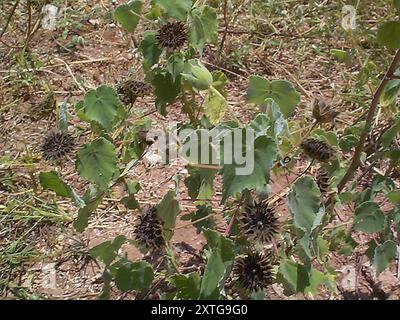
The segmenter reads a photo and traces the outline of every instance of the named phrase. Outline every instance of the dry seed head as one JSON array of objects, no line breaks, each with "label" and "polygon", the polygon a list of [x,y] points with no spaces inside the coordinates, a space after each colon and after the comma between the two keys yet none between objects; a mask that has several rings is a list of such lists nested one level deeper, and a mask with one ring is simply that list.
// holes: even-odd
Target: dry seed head
[{"label": "dry seed head", "polygon": [[75,145],[75,140],[72,135],[61,131],[51,131],[46,137],[42,145],[41,149],[44,159],[48,161],[59,161],[72,151]]},{"label": "dry seed head", "polygon": [[333,122],[334,120],[340,113],[324,100],[320,98],[315,98],[313,104],[313,115],[317,122],[322,123],[326,123]]},{"label": "dry seed head", "polygon": [[166,243],[163,234],[163,223],[159,216],[158,216],[156,207],[152,207],[148,209],[137,218],[135,225],[134,234],[134,238],[141,247],[154,251],[155,250],[164,250]]},{"label": "dry seed head", "polygon": [[234,274],[240,284],[245,290],[250,291],[259,290],[263,288],[267,288],[273,282],[271,258],[260,253],[252,252],[247,255],[238,259],[235,263],[234,268]]},{"label": "dry seed head", "polygon": [[188,39],[188,33],[186,25],[182,22],[168,22],[161,26],[158,31],[156,37],[157,42],[161,48],[167,49],[169,51],[174,51],[179,49],[184,46]]},{"label": "dry seed head", "polygon": [[328,172],[320,168],[317,173],[316,180],[316,182],[322,194],[327,193],[330,183],[329,184],[330,176]]},{"label": "dry seed head", "polygon": [[315,160],[317,160],[321,162],[327,162],[332,160],[335,156],[335,151],[327,142],[318,140],[316,139],[310,138],[302,142],[300,146],[305,154],[311,158]]},{"label": "dry seed head", "polygon": [[255,202],[255,205],[247,205],[242,215],[239,220],[240,229],[243,235],[246,239],[259,241],[262,243],[269,243],[275,236],[278,232],[279,228],[278,220],[275,215],[275,211],[272,207],[271,209],[266,202]]},{"label": "dry seed head", "polygon": [[138,97],[142,97],[150,94],[152,90],[152,86],[144,82],[135,80],[126,80],[121,82],[117,85],[117,92],[121,101],[125,104],[129,105],[134,103]]}]

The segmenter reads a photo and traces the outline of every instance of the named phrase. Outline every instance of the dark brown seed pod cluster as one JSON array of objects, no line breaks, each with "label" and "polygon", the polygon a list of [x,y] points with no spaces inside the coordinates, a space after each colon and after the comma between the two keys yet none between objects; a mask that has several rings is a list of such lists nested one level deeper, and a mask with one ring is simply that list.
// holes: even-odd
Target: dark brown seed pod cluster
[{"label": "dark brown seed pod cluster", "polygon": [[59,161],[61,160],[74,149],[75,144],[75,140],[73,136],[67,133],[60,131],[51,131],[46,137],[42,145],[41,149],[44,159],[48,161]]},{"label": "dark brown seed pod cluster", "polygon": [[275,211],[272,207],[271,209],[266,202],[255,202],[255,205],[247,205],[243,213],[239,219],[240,230],[245,237],[250,240],[256,240],[262,243],[269,243],[275,236],[278,232],[279,228],[278,220],[275,215]]},{"label": "dark brown seed pod cluster", "polygon": [[304,153],[312,159],[317,160],[321,162],[327,162],[333,160],[335,156],[335,151],[327,142],[311,138],[309,138],[301,143],[300,147],[301,147]]},{"label": "dark brown seed pod cluster", "polygon": [[142,97],[150,94],[152,90],[152,86],[144,82],[135,80],[126,80],[121,82],[117,85],[117,92],[121,101],[125,104],[129,105],[135,103],[135,102],[138,97]]},{"label": "dark brown seed pod cluster", "polygon": [[158,216],[156,207],[151,207],[139,216],[136,221],[135,226],[133,233],[134,234],[134,238],[139,245],[140,246],[146,249],[154,251],[157,250],[162,250],[165,248],[166,242],[163,235],[163,223],[159,216]]},{"label": "dark brown seed pod cluster", "polygon": [[320,98],[316,98],[315,100],[314,98],[313,111],[313,115],[317,122],[322,123],[326,123],[333,122],[335,119],[340,113],[324,100]]},{"label": "dark brown seed pod cluster", "polygon": [[320,168],[317,173],[316,178],[316,182],[322,194],[326,193],[328,190],[330,183],[329,184],[330,177],[329,173],[326,171]]},{"label": "dark brown seed pod cluster", "polygon": [[273,283],[272,270],[271,257],[260,253],[255,252],[251,252],[245,256],[240,258],[235,262],[234,269],[234,275],[239,283],[240,283],[241,287],[248,291],[257,291],[261,289],[266,288]]},{"label": "dark brown seed pod cluster", "polygon": [[168,22],[160,27],[157,33],[156,38],[157,42],[161,48],[165,49],[169,51],[176,51],[184,46],[188,39],[188,33],[186,25],[182,22]]}]

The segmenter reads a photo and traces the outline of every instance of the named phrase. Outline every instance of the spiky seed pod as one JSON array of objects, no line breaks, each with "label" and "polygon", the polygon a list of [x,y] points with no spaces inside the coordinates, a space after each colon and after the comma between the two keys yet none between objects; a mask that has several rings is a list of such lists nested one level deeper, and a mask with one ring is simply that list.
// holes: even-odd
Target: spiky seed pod
[{"label": "spiky seed pod", "polygon": [[317,173],[316,180],[316,182],[320,190],[323,194],[327,192],[330,184],[329,185],[330,176],[328,172],[320,168]]},{"label": "spiky seed pod", "polygon": [[148,84],[144,82],[135,80],[127,80],[120,82],[117,86],[117,92],[121,101],[125,104],[129,105],[135,103],[135,102],[138,97],[142,97],[147,95],[151,93],[152,87]]},{"label": "spiky seed pod", "polygon": [[73,136],[67,133],[60,131],[51,131],[45,138],[41,148],[42,153],[45,160],[50,161],[58,161],[62,159],[74,149],[75,144],[75,140]]},{"label": "spiky seed pod", "polygon": [[278,232],[279,228],[278,219],[276,218],[274,209],[269,207],[266,202],[255,202],[255,205],[247,205],[243,213],[239,219],[240,230],[245,237],[250,240],[257,240],[263,243],[269,243],[274,237]]},{"label": "spiky seed pod", "polygon": [[327,162],[331,160],[335,157],[335,151],[327,142],[318,140],[311,138],[309,138],[301,143],[301,147],[304,153],[311,158],[317,160],[321,162]]},{"label": "spiky seed pod", "polygon": [[234,274],[240,284],[245,290],[250,291],[259,290],[263,288],[267,288],[273,282],[271,260],[270,256],[266,256],[260,253],[255,252],[251,252],[246,256],[239,258],[236,262],[234,266]]},{"label": "spiky seed pod", "polygon": [[154,251],[155,250],[161,250],[165,248],[166,242],[163,235],[163,224],[162,220],[158,216],[156,207],[151,207],[139,216],[136,221],[135,226],[133,233],[134,234],[134,238],[140,246],[146,249]]},{"label": "spiky seed pod", "polygon": [[160,27],[157,33],[156,38],[157,42],[161,48],[167,49],[169,51],[174,51],[179,49],[184,46],[188,39],[188,33],[187,28],[183,22],[168,22]]},{"label": "spiky seed pod", "polygon": [[324,100],[320,98],[315,98],[313,104],[313,115],[317,122],[322,123],[326,123],[333,122],[335,119],[340,113]]}]

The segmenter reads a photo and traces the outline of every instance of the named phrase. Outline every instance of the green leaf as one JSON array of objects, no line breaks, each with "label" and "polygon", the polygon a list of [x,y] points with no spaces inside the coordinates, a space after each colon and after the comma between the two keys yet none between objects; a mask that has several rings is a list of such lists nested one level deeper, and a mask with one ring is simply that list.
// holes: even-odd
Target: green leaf
[{"label": "green leaf", "polygon": [[267,135],[269,130],[271,127],[270,119],[269,118],[266,114],[262,113],[260,114],[259,114],[252,120],[250,126],[254,129],[256,137],[263,136]]},{"label": "green leaf", "polygon": [[139,48],[142,53],[146,63],[147,67],[150,67],[158,63],[162,51],[159,47],[156,41],[156,33],[153,31],[145,31],[143,34],[143,38],[139,47]]},{"label": "green leaf", "polygon": [[[126,4],[123,4],[117,7],[113,13],[114,19],[121,25],[124,30],[133,34],[135,31],[139,21],[139,16],[142,10],[142,2],[139,0],[134,0]],[[133,14],[134,11],[137,15]]]},{"label": "green leaf", "polygon": [[184,181],[186,188],[187,186],[189,196],[193,199],[210,199],[214,194],[214,179],[216,174],[216,170],[212,170],[199,168],[195,168],[189,167],[188,171],[189,175]]},{"label": "green leaf", "polygon": [[378,204],[371,201],[363,203],[359,206],[357,208],[354,215],[353,222],[353,226],[354,230],[363,232],[368,233],[373,233],[383,231],[385,222],[385,217],[384,213],[380,210],[380,206]]},{"label": "green leaf", "polygon": [[183,54],[180,52],[176,52],[169,57],[167,61],[167,68],[169,72],[173,77],[173,81],[175,82],[179,78],[181,74],[184,70],[185,63]]},{"label": "green leaf", "polygon": [[349,55],[346,51],[335,49],[331,49],[330,51],[330,55],[338,61],[340,62],[344,62],[349,60]]},{"label": "green leaf", "polygon": [[[243,165],[239,165],[233,157],[233,164],[225,164],[222,169],[223,179],[223,194],[222,201],[224,202],[231,196],[246,189],[254,189],[268,184],[269,180],[269,176],[273,163],[276,159],[277,155],[277,147],[274,140],[265,136],[259,136],[254,143],[254,167],[252,173],[245,175],[238,175],[237,169],[243,169]],[[242,141],[242,150],[249,151],[245,141]],[[235,141],[235,149],[237,146],[239,142]]]},{"label": "green leaf", "polygon": [[164,234],[166,241],[170,240],[173,234],[173,230],[175,227],[177,217],[181,210],[179,203],[176,199],[175,192],[171,190],[165,195],[163,199],[157,207],[157,211],[159,216],[164,222]]},{"label": "green leaf", "polygon": [[213,81],[212,86],[217,90],[223,95],[226,96],[225,90],[225,86],[228,84],[229,80],[225,74],[223,72],[219,71],[213,71],[212,73]]},{"label": "green leaf", "polygon": [[55,192],[59,196],[71,198],[75,203],[79,207],[85,206],[83,200],[75,193],[73,189],[69,186],[59,177],[57,172],[53,171],[49,172],[41,172],[39,176],[40,183],[43,189],[51,190]]},{"label": "green leaf", "polygon": [[144,289],[150,286],[152,282],[154,277],[153,270],[151,266],[148,262],[143,261],[135,262],[128,261],[127,260],[117,264],[117,270],[115,279],[115,283],[119,290],[126,292],[134,290],[139,291]]},{"label": "green leaf", "polygon": [[86,228],[88,225],[88,220],[91,214],[97,209],[98,205],[102,202],[104,195],[104,193],[98,191],[93,194],[91,194],[89,199],[85,200],[86,205],[83,208],[79,209],[78,214],[77,220],[75,220],[73,224],[75,229],[79,232],[83,232]]},{"label": "green leaf", "polygon": [[174,275],[169,278],[170,283],[176,288],[176,296],[178,299],[189,300],[196,300],[199,298],[201,282],[201,278],[199,274],[194,272],[188,274],[182,275],[184,274],[178,274]]},{"label": "green leaf", "polygon": [[199,220],[201,219],[205,219],[200,221],[193,224],[194,228],[195,227],[198,234],[204,229],[209,229],[213,228],[215,224],[215,220],[213,216],[210,217],[206,219],[205,218],[210,215],[213,214],[213,209],[209,206],[203,205],[201,206],[197,206],[197,211],[183,216],[182,215],[181,220],[186,221],[190,220],[190,221],[194,222]]},{"label": "green leaf", "polygon": [[118,96],[113,88],[105,85],[103,85],[95,89],[91,90],[87,92],[84,99],[84,103],[83,112],[86,118],[98,123],[107,130],[111,131],[118,114],[120,113],[123,108],[118,97]]},{"label": "green leaf", "polygon": [[347,152],[351,150],[352,148],[356,147],[359,143],[359,137],[354,135],[347,135],[343,137],[342,137],[339,143],[340,148],[344,151]]},{"label": "green leaf", "polygon": [[310,285],[310,279],[306,267],[291,260],[287,259],[282,259],[278,272],[277,281],[283,285],[284,289],[284,294],[288,296],[300,292],[304,292],[305,288]]},{"label": "green leaf", "polygon": [[358,245],[351,236],[351,232],[348,232],[346,228],[344,227],[340,227],[333,229],[330,234],[330,246],[329,248],[331,251],[335,251],[345,256],[349,256],[353,254],[354,250],[357,246]]},{"label": "green leaf", "polygon": [[205,100],[205,111],[204,109],[205,114],[212,125],[218,125],[221,121],[225,114],[228,109],[228,104],[224,96],[222,96],[216,89],[212,90],[212,89],[207,92],[207,94]]},{"label": "green leaf", "polygon": [[180,78],[174,81],[172,76],[169,72],[161,71],[154,76],[152,83],[155,88],[155,94],[158,100],[164,103],[170,103],[175,101],[178,96],[180,92],[181,88]]},{"label": "green leaf", "polygon": [[394,260],[396,258],[397,254],[397,248],[396,243],[390,240],[389,240],[380,245],[375,248],[374,255],[373,264],[378,274],[379,274],[383,271],[389,266],[390,262]]},{"label": "green leaf", "polygon": [[126,186],[128,190],[129,196],[122,198],[121,201],[128,209],[132,210],[136,209],[140,209],[140,206],[138,202],[135,197],[135,195],[141,188],[139,183],[135,180],[127,180],[126,182]]},{"label": "green leaf", "polygon": [[70,187],[63,181],[59,177],[57,172],[53,171],[49,172],[41,172],[39,176],[41,186],[45,189],[51,190],[55,192],[56,192],[57,195],[64,197],[71,197],[72,191]]},{"label": "green leaf", "polygon": [[290,82],[283,80],[279,80],[269,81],[261,77],[257,76],[251,76],[249,86],[247,93],[247,102],[253,103],[261,105],[265,103],[268,98],[273,99],[278,105],[284,117],[287,118],[291,115],[300,101],[300,95],[293,86]]},{"label": "green leaf", "polygon": [[389,201],[396,205],[399,205],[400,203],[400,189],[399,189],[391,191],[387,195],[386,193],[386,197],[390,200]]},{"label": "green leaf", "polygon": [[87,180],[98,185],[102,190],[107,189],[112,179],[114,174],[117,170],[117,158],[113,144],[104,138],[99,138],[83,146],[77,153],[76,168],[80,175]]},{"label": "green leaf", "polygon": [[197,8],[192,11],[192,20],[189,31],[190,35],[190,42],[192,46],[196,48],[201,54],[203,50],[206,43],[213,40],[216,37],[218,29],[218,23],[216,11],[212,8],[208,6],[202,6],[201,8]]},{"label": "green leaf", "polygon": [[107,265],[109,265],[113,262],[116,257],[119,250],[126,240],[126,236],[117,236],[114,240],[110,241],[106,241],[94,247],[90,250],[91,256],[92,254],[95,258],[99,259]]},{"label": "green leaf", "polygon": [[319,214],[321,206],[321,193],[313,178],[309,176],[303,176],[295,182],[288,196],[288,205],[294,220],[294,225],[309,235],[315,227],[317,218]]},{"label": "green leaf", "polygon": [[192,6],[192,0],[152,0],[151,4],[154,5],[159,5],[165,12],[169,17],[182,21],[186,20],[188,12],[189,12]]},{"label": "green leaf", "polygon": [[200,299],[204,300],[207,299],[218,299],[220,295],[220,290],[224,283],[226,276],[230,273],[226,271],[232,266],[234,258],[233,241],[224,237],[217,232],[209,229],[204,231],[204,235],[207,240],[208,245],[206,254],[207,256],[207,262],[202,279],[200,294]]},{"label": "green leaf", "polygon": [[398,117],[397,117],[392,127],[391,127],[383,133],[382,137],[382,141],[385,148],[386,146],[386,148],[390,146],[397,135],[399,134],[400,130],[400,118]]},{"label": "green leaf", "polygon": [[[384,91],[383,92],[380,97],[380,104],[384,107],[388,107],[397,105],[396,104],[397,98],[399,97],[400,93],[400,80],[394,79],[395,80],[390,80],[385,87]],[[394,74],[394,75],[399,76],[400,76],[400,68],[398,68]],[[396,121],[398,125],[398,123],[400,121]]]},{"label": "green leaf", "polygon": [[400,22],[398,21],[390,21],[385,23],[379,28],[378,33],[378,42],[383,45],[391,49],[396,49],[400,48]]}]

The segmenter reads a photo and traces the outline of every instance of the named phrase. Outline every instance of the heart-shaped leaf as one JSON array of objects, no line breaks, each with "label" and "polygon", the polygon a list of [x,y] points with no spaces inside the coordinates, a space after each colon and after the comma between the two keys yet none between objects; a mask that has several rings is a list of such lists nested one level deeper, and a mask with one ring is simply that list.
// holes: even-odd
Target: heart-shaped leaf
[{"label": "heart-shaped leaf", "polygon": [[152,282],[154,277],[153,270],[151,266],[148,262],[142,261],[136,262],[124,261],[118,263],[115,279],[115,283],[119,290],[123,292],[127,292],[133,290],[139,291],[149,287]]},{"label": "heart-shaped leaf", "polygon": [[107,188],[112,179],[114,174],[117,170],[117,158],[113,144],[104,138],[99,138],[83,146],[77,153],[76,168],[80,175],[87,180],[97,185],[103,190]]},{"label": "heart-shaped leaf", "polygon": [[121,25],[124,30],[133,34],[135,31],[139,21],[139,16],[142,10],[142,2],[139,0],[134,0],[126,4],[123,4],[117,7],[113,13],[114,19]]},{"label": "heart-shaped leaf", "polygon": [[96,89],[90,91],[86,93],[84,100],[83,112],[85,117],[91,121],[94,121],[98,123],[107,130],[111,131],[118,114],[122,112],[123,108],[117,95],[114,89],[106,85],[102,85]]},{"label": "heart-shaped leaf", "polygon": [[[254,145],[247,145],[246,141],[235,141],[235,149],[242,144],[241,146],[243,151],[243,159],[246,159],[243,164],[239,164],[235,156],[232,156],[233,164],[224,164],[222,171],[223,179],[223,194],[222,201],[224,202],[231,196],[246,189],[254,189],[265,186],[269,181],[269,176],[272,165],[277,156],[277,147],[274,140],[265,136],[261,136],[254,140]],[[252,157],[250,148],[254,148],[254,157]],[[224,146],[225,150],[229,146]],[[243,170],[243,174],[238,172]]]},{"label": "heart-shaped leaf", "polygon": [[192,6],[192,0],[152,0],[152,4],[155,5],[159,5],[165,12],[169,17],[182,21],[186,20],[188,12],[189,12]]},{"label": "heart-shaped leaf", "polygon": [[396,244],[392,241],[389,240],[375,248],[374,255],[373,264],[378,274],[379,274],[386,269],[389,265],[389,263],[395,259],[397,255],[397,248]]},{"label": "heart-shaped leaf", "polygon": [[285,118],[288,118],[293,112],[300,101],[300,95],[293,86],[290,82],[283,80],[279,80],[269,81],[261,77],[257,76],[251,76],[249,86],[247,93],[247,102],[253,103],[261,105],[265,103],[268,98],[272,99],[276,102],[279,107],[281,112]]},{"label": "heart-shaped leaf", "polygon": [[380,207],[377,203],[370,201],[363,203],[359,206],[357,208],[354,215],[353,222],[353,226],[354,230],[363,232],[368,233],[373,233],[382,231],[384,229],[385,219],[385,214],[381,211]]}]

